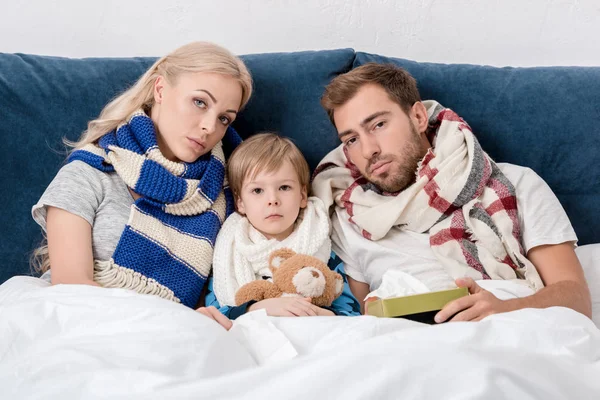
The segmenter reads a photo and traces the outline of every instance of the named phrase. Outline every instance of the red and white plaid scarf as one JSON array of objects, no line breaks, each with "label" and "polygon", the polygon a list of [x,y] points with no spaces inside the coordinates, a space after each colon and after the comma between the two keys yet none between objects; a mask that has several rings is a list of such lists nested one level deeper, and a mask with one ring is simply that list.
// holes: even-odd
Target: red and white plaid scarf
[{"label": "red and white plaid scarf", "polygon": [[434,101],[423,101],[428,113],[430,138],[433,145],[419,164],[416,182],[397,194],[383,193],[364,178],[347,158],[342,145],[328,154],[317,167],[312,187],[314,194],[322,199],[328,207],[334,205],[344,208],[350,217],[348,222],[355,225],[367,240],[376,241],[386,236],[394,228],[421,233],[429,232],[430,245],[434,253],[452,277],[472,276],[476,279],[525,279],[534,290],[542,288],[543,284],[535,268],[525,256],[522,246],[515,188],[486,153],[482,149],[467,123],[455,113]]}]

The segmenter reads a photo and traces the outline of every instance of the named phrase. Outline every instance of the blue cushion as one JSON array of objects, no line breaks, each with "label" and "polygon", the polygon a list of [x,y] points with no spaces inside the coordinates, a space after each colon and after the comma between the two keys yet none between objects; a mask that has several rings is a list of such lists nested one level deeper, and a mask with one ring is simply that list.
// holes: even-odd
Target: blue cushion
[{"label": "blue cushion", "polygon": [[247,107],[234,124],[243,137],[261,131],[274,131],[293,139],[305,156],[311,168],[314,169],[322,158],[338,144],[336,131],[330,122],[325,111],[320,105],[320,99],[327,84],[338,74],[347,72],[351,69],[354,58],[354,51],[350,49],[329,51],[263,54],[243,56],[243,60],[251,71],[255,85],[255,92]]},{"label": "blue cushion", "polygon": [[[61,143],[62,136],[74,140],[85,130],[88,121],[96,117],[108,101],[135,81],[154,62],[155,58],[93,59],[73,59],[16,54],[0,54],[0,159],[4,161],[5,169],[0,176],[4,209],[0,216],[0,284],[15,274],[29,273],[28,257],[41,240],[40,229],[31,218],[30,208],[39,198],[66,158],[65,148]],[[318,101],[326,84],[336,75],[350,70],[354,57],[353,49],[331,51],[251,55],[243,57],[251,71],[255,82],[255,95],[234,125],[244,137],[262,130],[276,131],[293,138],[307,157],[312,167],[336,144],[336,135]]]},{"label": "blue cushion", "polygon": [[469,123],[484,149],[498,162],[506,162],[529,167],[539,174],[551,187],[565,209],[578,236],[580,244],[600,243],[600,120],[600,68],[577,67],[500,68],[485,66],[423,63],[357,52],[354,67],[370,62],[384,63],[391,62],[409,71],[416,79],[423,99],[434,99],[457,112]]},{"label": "blue cushion", "polygon": [[5,164],[6,170],[0,176],[5,208],[0,215],[0,261],[0,283],[14,275],[29,272],[28,260],[29,254],[41,241],[40,229],[31,218],[30,210],[65,160],[66,150],[61,142],[62,136],[73,140],[79,137],[89,121],[97,116],[105,103],[125,87],[133,83],[152,63],[153,59],[71,59],[14,54],[0,54],[0,141],[0,158]]}]

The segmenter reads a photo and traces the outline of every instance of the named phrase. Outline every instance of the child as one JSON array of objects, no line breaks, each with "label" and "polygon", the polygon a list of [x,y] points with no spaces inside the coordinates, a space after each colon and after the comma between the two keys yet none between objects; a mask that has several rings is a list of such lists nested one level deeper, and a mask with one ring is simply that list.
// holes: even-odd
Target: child
[{"label": "child", "polygon": [[287,247],[298,253],[314,256],[327,263],[331,255],[330,226],[329,217],[322,201],[315,197],[308,197],[310,174],[308,164],[299,150],[290,140],[271,133],[256,134],[244,142],[233,152],[228,164],[228,176],[237,211],[226,220],[217,238],[213,260],[214,294],[210,293],[206,304],[215,306],[232,319],[248,311],[264,308],[270,316],[359,315],[358,304],[346,286],[344,292],[329,309],[320,308],[310,303],[310,299],[291,297],[270,299],[235,307],[235,294],[240,287],[256,279],[267,279],[272,276],[268,266],[268,255],[276,249]]},{"label": "child", "polygon": [[[141,293],[155,294],[193,308],[199,300],[212,263],[212,246],[222,222],[234,208],[225,181],[225,155],[242,140],[230,126],[251,96],[252,84],[250,73],[240,59],[221,47],[210,43],[196,42],[182,47],[156,61],[137,83],[107,105],[98,118],[90,123],[68,159],[32,210],[33,217],[46,233],[48,244],[37,249],[37,269],[53,284],[80,284],[131,289]],[[220,322],[221,316],[201,308],[202,313]]]}]

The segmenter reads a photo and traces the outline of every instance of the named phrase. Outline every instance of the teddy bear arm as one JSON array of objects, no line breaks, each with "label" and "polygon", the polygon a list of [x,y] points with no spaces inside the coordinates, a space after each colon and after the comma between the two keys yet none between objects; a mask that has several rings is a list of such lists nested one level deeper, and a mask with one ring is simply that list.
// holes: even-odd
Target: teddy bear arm
[{"label": "teddy bear arm", "polygon": [[271,282],[264,280],[257,280],[246,284],[236,291],[235,299],[238,306],[250,301],[260,301],[270,297],[267,296],[271,291],[275,285]]},{"label": "teddy bear arm", "polygon": [[275,284],[273,284],[267,288],[265,292],[264,298],[266,299],[273,298],[282,297],[283,291]]}]

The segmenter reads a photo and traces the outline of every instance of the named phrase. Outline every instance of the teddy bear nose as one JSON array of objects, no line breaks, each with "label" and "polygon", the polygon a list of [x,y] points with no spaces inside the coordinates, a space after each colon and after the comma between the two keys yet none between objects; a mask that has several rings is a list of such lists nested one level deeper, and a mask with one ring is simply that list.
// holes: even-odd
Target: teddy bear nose
[{"label": "teddy bear nose", "polygon": [[319,276],[318,272],[313,270],[312,272],[311,270],[312,275],[314,278],[318,278]]}]

